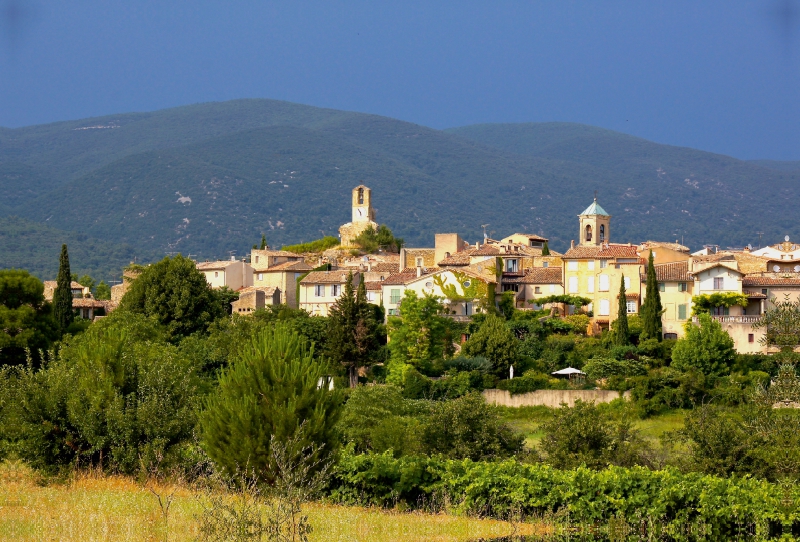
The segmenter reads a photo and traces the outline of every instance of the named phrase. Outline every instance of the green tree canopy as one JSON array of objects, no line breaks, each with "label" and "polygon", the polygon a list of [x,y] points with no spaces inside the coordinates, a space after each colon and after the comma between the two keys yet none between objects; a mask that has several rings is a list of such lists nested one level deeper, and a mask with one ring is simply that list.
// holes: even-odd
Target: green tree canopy
[{"label": "green tree canopy", "polygon": [[629,330],[627,312],[627,298],[625,288],[625,282],[623,275],[621,279],[618,301],[618,314],[612,330],[612,341],[615,346],[624,346],[630,344],[629,337]]},{"label": "green tree canopy", "polygon": [[69,259],[67,245],[63,243],[59,263],[59,269],[53,299],[53,314],[56,322],[62,333],[66,331],[74,319],[74,313],[72,305],[71,276]]},{"label": "green tree canopy", "polygon": [[44,287],[41,281],[26,271],[13,269],[11,270],[0,270],[0,364],[19,364],[25,362],[27,348],[38,360],[38,350],[48,348],[52,341],[58,338],[58,328],[52,317],[50,304],[46,303],[43,295]]},{"label": "green tree canopy", "polygon": [[663,337],[662,332],[662,322],[661,318],[663,311],[656,273],[654,266],[654,257],[652,249],[649,254],[647,270],[646,296],[642,306],[641,315],[643,326],[642,332],[640,335],[640,340],[654,339],[661,341]]},{"label": "green tree canopy", "polygon": [[101,280],[98,284],[96,290],[95,295],[96,299],[101,300],[111,300],[111,289],[109,285],[105,282]]},{"label": "green tree canopy", "polygon": [[736,355],[732,338],[723,330],[721,325],[706,313],[702,313],[698,316],[699,326],[687,321],[685,328],[685,336],[676,342],[672,352],[672,367],[682,371],[696,370],[708,376],[720,376],[726,374]]},{"label": "green tree canopy", "polygon": [[376,229],[370,225],[354,239],[355,244],[365,251],[371,253],[376,251],[381,248],[390,252],[399,252],[403,245],[403,239],[395,237],[392,232],[387,226],[382,224]]},{"label": "green tree canopy", "polygon": [[382,331],[382,325],[375,319],[375,312],[367,301],[364,282],[360,281],[356,292],[353,286],[353,276],[352,271],[348,276],[342,295],[338,298],[329,312],[328,321],[328,336],[326,352],[332,362],[340,364],[348,368],[350,387],[356,387],[358,380],[357,368],[366,366],[376,361],[376,356],[386,338]]},{"label": "green tree canopy", "polygon": [[308,454],[313,457],[312,464],[335,451],[337,440],[335,428],[340,413],[341,395],[338,390],[330,391],[323,378],[331,373],[327,362],[315,356],[310,343],[283,323],[278,323],[273,328],[261,330],[221,374],[216,392],[209,398],[201,419],[203,445],[211,459],[228,474],[234,475],[242,471],[250,471],[267,483],[273,481],[275,471],[274,458],[270,451],[273,438],[282,443],[293,441],[295,448],[286,451],[296,458]]},{"label": "green tree canopy", "polygon": [[452,341],[449,332],[449,320],[443,316],[446,310],[437,297],[429,295],[418,297],[415,291],[406,290],[400,304],[400,316],[389,316],[389,337],[390,363],[388,380],[396,384],[402,384],[406,369],[412,366],[424,372],[429,371],[434,361],[442,359],[451,346]]},{"label": "green tree canopy", "polygon": [[463,353],[469,356],[481,356],[489,360],[493,366],[494,373],[500,376],[508,375],[509,367],[516,362],[519,354],[519,348],[520,342],[506,324],[505,320],[501,317],[491,314],[486,317],[480,328],[470,336],[469,340],[464,344]]},{"label": "green tree canopy", "polygon": [[175,340],[199,331],[205,331],[214,320],[224,314],[222,304],[215,293],[208,284],[203,274],[197,270],[193,261],[180,255],[173,258],[166,257],[159,262],[145,268],[133,282],[121,301],[119,310],[141,314],[153,318],[167,329],[169,336]]}]

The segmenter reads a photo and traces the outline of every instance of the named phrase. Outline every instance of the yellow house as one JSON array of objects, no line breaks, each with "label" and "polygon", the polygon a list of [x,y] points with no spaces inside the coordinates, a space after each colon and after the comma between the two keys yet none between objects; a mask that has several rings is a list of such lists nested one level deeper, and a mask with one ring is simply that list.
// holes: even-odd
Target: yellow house
[{"label": "yellow house", "polygon": [[[654,265],[662,305],[664,312],[662,316],[662,330],[664,339],[676,339],[684,336],[684,325],[691,318],[692,310],[692,297],[694,293],[694,279],[689,270],[690,261],[678,261],[670,263],[658,264]],[[641,275],[642,291],[643,297],[646,297],[646,282],[647,278],[646,267],[644,267]]]},{"label": "yellow house", "polygon": [[512,279],[503,278],[505,284],[510,283],[518,285],[516,300],[516,307],[522,309],[542,308],[535,303],[536,299],[556,295],[563,295],[564,291],[562,271],[562,267],[535,267],[527,269],[520,277]]},{"label": "yellow house", "polygon": [[579,216],[579,226],[580,244],[576,247],[573,241],[571,248],[563,255],[565,293],[587,298],[592,301],[586,309],[592,312],[591,329],[593,334],[609,328],[617,316],[620,284],[624,279],[627,301],[626,309],[629,314],[639,313],[641,293],[641,284],[640,277],[642,265],[637,246],[629,244],[614,244],[609,242],[611,216],[595,201]]},{"label": "yellow house", "polygon": [[382,297],[387,316],[400,315],[400,304],[406,291],[414,291],[418,296],[431,295],[438,297],[446,307],[451,318],[465,320],[477,312],[481,312],[480,303],[486,297],[487,289],[487,280],[471,269],[410,268],[400,273],[390,275],[382,284]]},{"label": "yellow house", "polygon": [[299,308],[315,316],[328,316],[330,309],[342,294],[348,279],[352,274],[353,287],[357,288],[361,280],[361,273],[342,270],[334,271],[318,271],[310,273],[300,281],[299,298]]}]

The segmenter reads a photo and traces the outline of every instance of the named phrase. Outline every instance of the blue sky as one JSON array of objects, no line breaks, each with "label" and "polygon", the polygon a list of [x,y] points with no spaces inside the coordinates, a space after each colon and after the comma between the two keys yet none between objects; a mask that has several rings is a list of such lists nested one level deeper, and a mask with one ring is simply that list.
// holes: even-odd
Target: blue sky
[{"label": "blue sky", "polygon": [[569,121],[606,127],[661,142],[704,149],[743,158],[800,159],[800,0],[762,0],[758,2],[636,1],[629,2],[493,1],[312,2],[139,0],[0,0],[0,126],[11,127],[131,111],[145,111],[193,103],[249,97],[273,98],[319,106],[375,113],[438,128],[488,122]]}]

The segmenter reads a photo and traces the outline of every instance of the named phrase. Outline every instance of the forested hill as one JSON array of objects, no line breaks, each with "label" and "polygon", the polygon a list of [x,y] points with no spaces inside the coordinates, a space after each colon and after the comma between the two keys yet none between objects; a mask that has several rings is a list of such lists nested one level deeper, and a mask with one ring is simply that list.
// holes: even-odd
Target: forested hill
[{"label": "forested hill", "polygon": [[[792,206],[800,190],[800,171],[785,171],[697,150],[668,146],[593,127],[560,123],[472,126],[441,131],[376,115],[331,110],[271,100],[241,100],[189,106],[148,113],[124,114],[14,129],[0,129],[0,216],[13,214],[55,228],[156,255],[175,250],[204,259],[225,256],[231,249],[242,255],[264,232],[272,246],[307,241],[336,232],[339,225],[349,220],[350,188],[362,182],[372,188],[378,221],[387,224],[410,245],[431,246],[434,232],[456,231],[472,242],[480,236],[483,223],[497,236],[523,231],[547,235],[553,248],[564,249],[577,234],[576,215],[588,205],[596,189],[603,207],[613,215],[611,239],[622,242],[651,239],[682,240],[693,248],[705,243],[739,246],[757,242],[759,230],[767,241],[798,234]],[[10,259],[25,266],[25,259],[10,253],[0,256],[0,267],[7,267]]]}]

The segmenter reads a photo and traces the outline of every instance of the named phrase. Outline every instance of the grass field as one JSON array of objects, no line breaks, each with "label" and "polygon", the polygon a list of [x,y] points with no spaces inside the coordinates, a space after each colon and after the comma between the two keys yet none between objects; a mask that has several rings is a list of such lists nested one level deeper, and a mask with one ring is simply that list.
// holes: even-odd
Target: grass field
[{"label": "grass field", "polygon": [[[518,408],[498,407],[502,417],[514,430],[524,435],[526,447],[534,449],[544,435],[539,426],[552,418],[555,410],[544,406],[539,407],[522,407]],[[665,432],[671,431],[682,428],[685,411],[673,411],[644,419],[639,419],[634,416],[630,417],[634,427],[640,431],[643,437],[656,443]],[[623,416],[626,410],[614,404],[607,407],[617,416]]]},{"label": "grass field", "polygon": [[[198,533],[198,517],[204,512],[203,495],[184,486],[141,484],[130,478],[80,474],[63,483],[43,485],[29,469],[14,463],[0,464],[0,540],[26,541],[55,540],[67,542],[80,541],[193,541]],[[305,509],[314,530],[310,538],[312,542],[343,541],[374,541],[401,542],[422,541],[457,542],[479,538],[488,539],[516,534],[534,534],[535,526],[529,524],[513,525],[505,522],[437,514],[407,513],[366,508],[335,506],[312,502]],[[174,496],[166,521],[158,502],[158,495],[165,501],[170,494]]]}]

